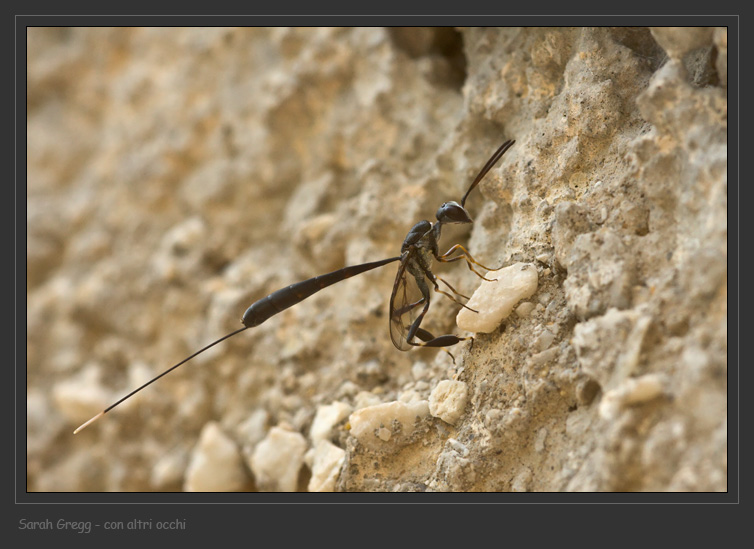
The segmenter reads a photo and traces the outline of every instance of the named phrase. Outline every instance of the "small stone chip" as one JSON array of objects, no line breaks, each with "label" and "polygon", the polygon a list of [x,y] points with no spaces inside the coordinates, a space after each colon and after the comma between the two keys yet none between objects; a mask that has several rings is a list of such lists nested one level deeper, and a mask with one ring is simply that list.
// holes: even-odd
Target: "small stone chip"
[{"label": "small stone chip", "polygon": [[477,333],[489,333],[495,330],[521,300],[531,297],[536,291],[538,284],[538,275],[534,264],[516,263],[497,272],[488,273],[487,278],[495,277],[494,282],[483,281],[466,305],[479,313],[464,308],[457,314],[457,325],[464,330]]},{"label": "small stone chip", "polygon": [[536,304],[527,301],[520,304],[515,310],[518,316],[522,318],[529,316],[534,309]]},{"label": "small stone chip", "polygon": [[189,492],[203,492],[236,491],[243,488],[247,480],[247,476],[241,455],[234,442],[222,431],[217,423],[209,422],[203,428],[197,446],[194,450],[186,474],[184,489]]},{"label": "small stone chip", "polygon": [[290,431],[277,426],[271,428],[267,436],[255,448],[250,460],[250,467],[253,473],[258,487],[262,490],[291,492],[296,490],[300,468],[303,464],[307,446],[305,438],[299,433]]},{"label": "small stone chip", "polygon": [[353,412],[348,419],[351,426],[350,433],[361,443],[374,450],[384,450],[390,447],[397,448],[410,442],[415,431],[417,423],[429,415],[429,406],[427,400],[408,402],[396,401],[369,406]]},{"label": "small stone chip", "polygon": [[665,391],[664,387],[665,383],[663,376],[659,374],[654,373],[635,378],[629,378],[616,388],[606,392],[600,404],[599,411],[600,415],[605,419],[614,419],[619,414],[621,410],[628,407],[645,403],[663,395]]},{"label": "small stone chip", "polygon": [[350,414],[352,410],[350,406],[343,402],[337,401],[327,405],[319,405],[310,429],[310,438],[314,444],[322,440],[328,440],[332,434],[333,428]]},{"label": "small stone chip", "polygon": [[311,467],[312,475],[308,485],[308,491],[313,492],[330,492],[334,491],[336,482],[345,458],[345,451],[326,440],[320,440],[316,444],[313,450],[313,455]]},{"label": "small stone chip", "polygon": [[466,404],[468,395],[468,391],[466,383],[460,381],[442,380],[435,388],[432,392],[429,399],[429,410],[432,416],[438,417],[449,424],[454,425],[463,414]]}]

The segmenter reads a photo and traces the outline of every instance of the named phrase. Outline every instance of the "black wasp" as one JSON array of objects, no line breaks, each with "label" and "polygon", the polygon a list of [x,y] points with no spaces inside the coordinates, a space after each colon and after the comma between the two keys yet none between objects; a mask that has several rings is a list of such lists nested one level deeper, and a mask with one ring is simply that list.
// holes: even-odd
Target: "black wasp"
[{"label": "black wasp", "polygon": [[[454,294],[467,299],[442,278],[431,272],[432,259],[442,262],[452,262],[464,259],[471,270],[485,280],[489,280],[475,270],[472,264],[478,265],[487,270],[494,270],[479,264],[461,244],[454,245],[444,254],[440,255],[438,245],[443,224],[473,223],[465,207],[466,198],[515,141],[509,139],[491,157],[473,181],[463,198],[460,205],[455,201],[445,202],[439,208],[436,214],[437,222],[433,224],[425,220],[419,222],[410,230],[403,243],[401,250],[401,262],[396,277],[390,301],[390,333],[393,344],[400,350],[408,350],[413,346],[444,347],[451,346],[465,339],[454,335],[444,335],[436,337],[420,327],[421,323],[429,308],[431,295],[427,280],[434,286],[435,291],[447,296],[466,308],[473,311],[450,294],[439,288],[438,280],[447,286]],[[421,342],[414,341],[416,336]],[[417,312],[422,304],[421,312]]]},{"label": "black wasp", "polygon": [[473,264],[488,270],[492,270],[478,263],[461,244],[456,244],[443,254],[438,253],[442,225],[472,223],[472,219],[464,207],[467,197],[515,141],[510,139],[499,147],[476,176],[459,204],[455,201],[443,202],[436,214],[437,220],[434,224],[424,220],[415,224],[408,233],[403,243],[400,256],[343,268],[290,285],[256,301],[245,312],[241,320],[243,327],[226,335],[204,347],[128,394],[77,428],[74,435],[138,392],[188,361],[217,344],[249,328],[257,326],[273,316],[309,297],[320,290],[351,277],[396,261],[400,262],[390,300],[389,314],[391,340],[397,349],[407,351],[413,346],[448,347],[468,338],[451,335],[443,335],[436,337],[420,326],[430,304],[431,294],[427,280],[431,283],[435,290],[467,308],[452,295],[440,289],[438,280],[444,284],[455,294],[463,298],[451,285],[431,271],[432,261],[452,262],[464,259],[471,270],[483,279],[488,280],[474,269]]}]

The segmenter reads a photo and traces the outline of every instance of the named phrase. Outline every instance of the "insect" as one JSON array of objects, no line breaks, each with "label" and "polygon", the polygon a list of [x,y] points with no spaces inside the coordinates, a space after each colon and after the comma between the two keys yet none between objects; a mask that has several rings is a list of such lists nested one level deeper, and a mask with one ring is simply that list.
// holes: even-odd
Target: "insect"
[{"label": "insect", "polygon": [[[409,350],[412,346],[447,347],[469,338],[464,338],[453,335],[444,335],[436,337],[426,330],[420,327],[421,323],[429,308],[431,295],[427,281],[431,282],[435,290],[470,310],[474,311],[448,293],[439,288],[438,280],[447,286],[455,294],[466,299],[467,297],[457,292],[447,281],[432,273],[431,268],[432,259],[442,262],[452,262],[464,259],[469,269],[485,280],[489,280],[474,269],[473,265],[477,265],[489,271],[499,270],[486,267],[478,263],[462,245],[456,244],[443,254],[439,255],[439,242],[442,226],[446,224],[473,223],[465,207],[465,201],[471,192],[515,141],[509,140],[502,144],[476,176],[463,198],[460,205],[454,201],[446,202],[441,205],[436,214],[437,222],[433,224],[425,220],[419,222],[410,230],[403,243],[401,250],[401,262],[396,277],[390,301],[390,334],[394,346],[400,350]],[[424,305],[419,313],[419,305]]]},{"label": "insect", "polygon": [[420,221],[411,228],[403,243],[400,256],[347,267],[299,282],[278,290],[255,302],[246,310],[241,320],[243,327],[228,334],[207,345],[134,390],[81,425],[73,432],[76,434],[132,396],[198,355],[227,339],[249,328],[258,326],[273,316],[313,295],[321,290],[346,279],[394,262],[400,261],[390,300],[389,314],[391,339],[396,348],[405,351],[414,346],[439,347],[448,347],[470,338],[453,335],[443,335],[436,337],[420,326],[429,308],[431,295],[427,281],[431,282],[435,290],[467,308],[452,295],[439,288],[438,280],[447,286],[455,295],[466,298],[440,277],[431,272],[432,259],[442,262],[453,262],[463,259],[473,272],[485,280],[489,280],[474,269],[474,265],[493,271],[477,262],[462,245],[456,244],[443,254],[439,253],[439,240],[443,224],[473,223],[464,206],[467,197],[515,141],[510,139],[499,147],[476,176],[459,204],[455,201],[443,202],[436,214],[437,222]]}]

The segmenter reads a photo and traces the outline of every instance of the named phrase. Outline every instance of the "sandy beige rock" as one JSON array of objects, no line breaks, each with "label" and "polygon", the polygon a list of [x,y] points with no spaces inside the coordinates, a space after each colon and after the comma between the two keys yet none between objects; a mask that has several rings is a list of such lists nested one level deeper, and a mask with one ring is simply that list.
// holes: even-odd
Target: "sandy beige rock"
[{"label": "sandy beige rock", "polygon": [[[332,479],[303,462],[318,408],[339,401],[355,410],[385,403],[395,407],[428,406],[420,423],[364,423],[371,446],[364,445],[344,420],[322,434],[345,453],[333,489],[357,491],[726,491],[727,477],[727,348],[728,181],[727,36],[725,29],[573,28],[66,28],[28,28],[27,125],[27,230],[27,488],[30,492],[179,490],[205,424],[214,420],[247,460],[277,425],[291,441],[286,451],[271,453],[271,466],[289,463],[284,472],[242,489],[307,489],[307,478]],[[465,202],[474,225],[443,230],[442,252],[459,242],[483,265],[531,264],[539,275],[532,305],[506,318],[502,326],[450,348],[456,362],[438,348],[400,352],[389,342],[387,309],[396,271],[394,264],[343,281],[194,359],[74,437],[78,418],[128,393],[144,373],[158,373],[237,327],[246,306],[279,288],[341,267],[396,256],[409,228],[420,219],[432,220],[441,202],[460,199],[490,154],[509,137],[517,141]],[[453,426],[428,414],[430,390],[449,377],[468,386],[465,410]],[[600,409],[626,381],[662,375],[662,396],[601,416]],[[458,305],[436,292],[422,326],[435,335],[454,333]],[[459,261],[434,269],[461,293],[470,296],[480,279]]]},{"label": "sandy beige rock", "polygon": [[255,448],[249,462],[257,486],[264,491],[279,491],[290,492],[297,490],[299,473],[304,461],[304,457],[307,447],[304,437],[299,434],[280,427],[273,427],[265,438]]},{"label": "sandy beige rock", "polygon": [[206,425],[201,434],[198,444],[187,467],[184,490],[192,492],[238,491],[244,487],[248,479],[241,455],[234,442],[221,430],[217,424],[211,422]]}]

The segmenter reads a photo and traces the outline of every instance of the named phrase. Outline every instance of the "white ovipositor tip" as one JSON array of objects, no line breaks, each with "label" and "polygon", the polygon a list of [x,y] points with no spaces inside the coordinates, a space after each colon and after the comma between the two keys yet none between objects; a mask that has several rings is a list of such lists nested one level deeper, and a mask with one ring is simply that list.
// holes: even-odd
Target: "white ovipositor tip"
[{"label": "white ovipositor tip", "polygon": [[104,415],[104,411],[103,411],[93,417],[80,426],[75,430],[74,430],[73,434],[76,434],[92,423],[98,419],[103,415]]}]

